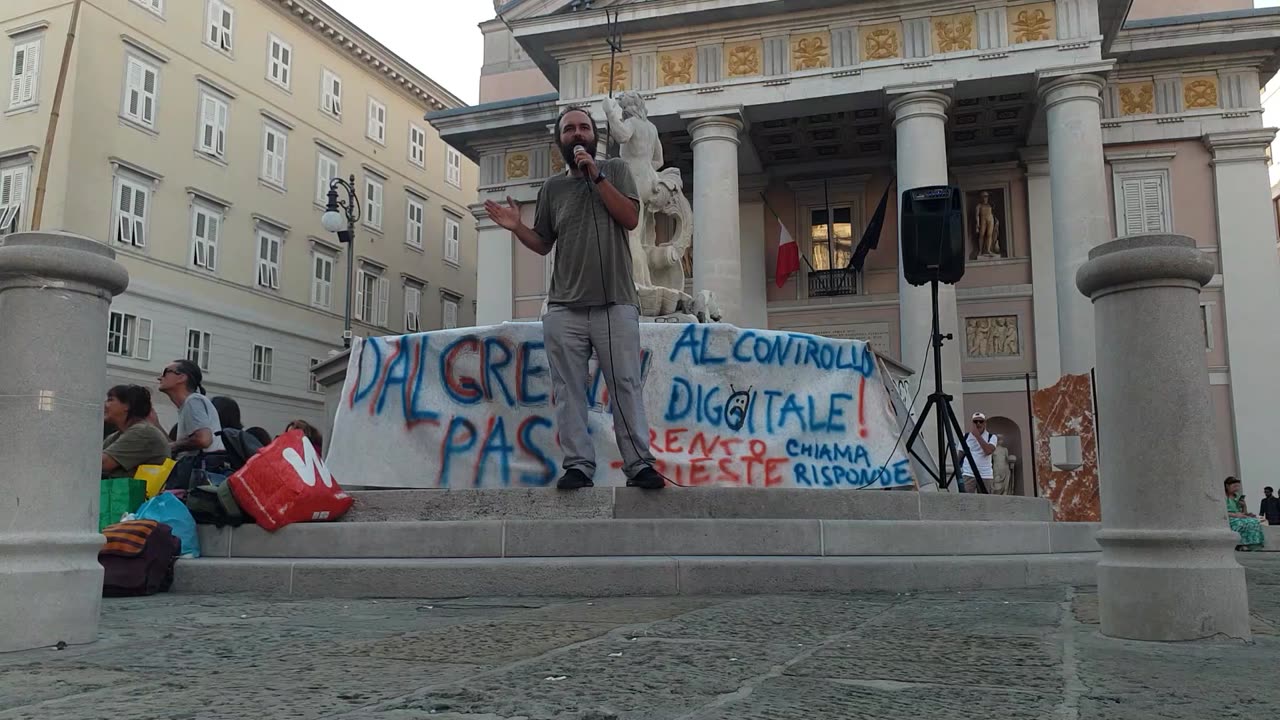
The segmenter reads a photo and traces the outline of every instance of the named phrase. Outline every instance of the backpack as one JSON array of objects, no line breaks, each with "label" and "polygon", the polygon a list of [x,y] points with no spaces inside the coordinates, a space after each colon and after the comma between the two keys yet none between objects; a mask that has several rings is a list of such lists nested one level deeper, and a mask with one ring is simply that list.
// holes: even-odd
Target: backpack
[{"label": "backpack", "polygon": [[169,590],[174,580],[174,566],[181,547],[179,539],[173,535],[168,525],[152,520],[134,520],[111,525],[104,529],[107,540],[97,557],[104,570],[103,595],[110,597],[151,595]]},{"label": "backpack", "polygon": [[223,473],[228,475],[241,468],[254,455],[264,447],[256,437],[242,430],[231,428],[224,428],[219,434],[223,442],[224,450],[222,454],[230,471]]},{"label": "backpack", "polygon": [[253,522],[252,518],[244,514],[231,491],[231,485],[224,480],[216,485],[201,485],[194,488],[188,493],[184,501],[197,524],[211,524],[220,528],[224,526],[238,527],[243,524]]}]

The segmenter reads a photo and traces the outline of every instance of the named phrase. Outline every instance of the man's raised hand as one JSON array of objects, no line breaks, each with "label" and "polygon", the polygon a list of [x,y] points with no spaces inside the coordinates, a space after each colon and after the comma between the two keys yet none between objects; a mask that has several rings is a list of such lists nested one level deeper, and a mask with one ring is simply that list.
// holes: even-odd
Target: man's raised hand
[{"label": "man's raised hand", "polygon": [[488,217],[499,226],[507,230],[514,231],[521,223],[519,207],[509,195],[505,206],[491,200],[486,200],[484,206]]}]

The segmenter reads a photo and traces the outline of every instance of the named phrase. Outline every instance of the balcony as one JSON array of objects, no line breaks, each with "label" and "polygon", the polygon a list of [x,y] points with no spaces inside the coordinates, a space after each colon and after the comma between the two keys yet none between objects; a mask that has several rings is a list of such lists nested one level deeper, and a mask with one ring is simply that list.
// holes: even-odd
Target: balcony
[{"label": "balcony", "polygon": [[852,268],[843,268],[831,270],[811,270],[808,274],[808,297],[828,297],[852,295],[858,294],[858,272]]}]

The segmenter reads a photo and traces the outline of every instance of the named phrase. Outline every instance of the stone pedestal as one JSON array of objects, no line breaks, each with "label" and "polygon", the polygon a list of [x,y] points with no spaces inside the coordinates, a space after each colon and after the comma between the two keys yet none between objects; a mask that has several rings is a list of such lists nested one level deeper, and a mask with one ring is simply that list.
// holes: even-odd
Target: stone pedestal
[{"label": "stone pedestal", "polygon": [[1250,624],[1244,570],[1233,557],[1238,535],[1228,529],[1221,477],[1215,476],[1211,454],[1204,451],[1206,438],[1212,437],[1210,396],[1198,306],[1200,289],[1214,276],[1214,262],[1196,249],[1194,239],[1174,235],[1139,235],[1109,242],[1094,249],[1076,276],[1078,289],[1094,303],[1099,413],[1107,420],[1104,443],[1114,449],[1100,457],[1102,528],[1097,538],[1103,550],[1098,572],[1101,625],[1104,635],[1137,640],[1178,641],[1218,637],[1249,638]]},{"label": "stone pedestal", "polygon": [[80,644],[96,640],[103,572],[96,559],[103,539],[97,532],[102,416],[106,385],[106,334],[110,299],[127,288],[128,275],[110,248],[87,238],[59,233],[33,232],[9,235],[0,247],[0,424],[0,594],[0,652],[25,650],[59,643]]}]

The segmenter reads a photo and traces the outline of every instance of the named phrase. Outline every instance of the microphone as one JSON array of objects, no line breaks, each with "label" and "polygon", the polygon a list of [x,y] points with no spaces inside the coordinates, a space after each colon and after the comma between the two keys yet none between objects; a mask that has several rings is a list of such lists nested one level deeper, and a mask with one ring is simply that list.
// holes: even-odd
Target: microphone
[{"label": "microphone", "polygon": [[[584,145],[579,144],[574,147],[574,151],[575,155],[579,152],[586,152]],[[580,172],[584,172],[584,178],[585,176],[585,171],[582,164],[578,164],[578,168]],[[590,180],[590,178],[588,177],[585,179]]]}]

